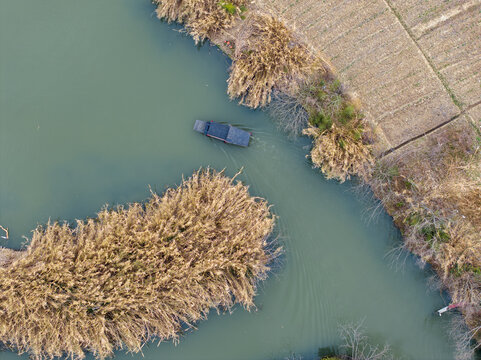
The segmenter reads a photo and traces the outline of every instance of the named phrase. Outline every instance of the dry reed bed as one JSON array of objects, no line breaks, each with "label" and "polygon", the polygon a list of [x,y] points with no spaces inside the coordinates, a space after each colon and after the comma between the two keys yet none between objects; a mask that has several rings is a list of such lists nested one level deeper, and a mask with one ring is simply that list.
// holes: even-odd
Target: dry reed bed
[{"label": "dry reed bed", "polygon": [[267,278],[268,264],[278,251],[267,245],[267,238],[273,229],[274,219],[265,200],[250,196],[247,187],[219,173],[209,170],[196,172],[176,189],[169,189],[161,196],[154,194],[145,204],[134,203],[125,208],[120,206],[115,209],[103,208],[96,218],[76,222],[75,228],[57,222],[35,229],[31,242],[22,257],[0,268],[0,342],[21,352],[29,352],[36,358],[48,358],[64,355],[74,358],[84,358],[84,351],[90,351],[99,359],[112,355],[114,349],[126,348],[133,352],[139,352],[146,341],[155,337],[161,341],[170,339],[177,340],[180,330],[192,327],[195,322],[206,318],[209,309],[228,310],[237,302],[248,309],[254,306],[253,299],[258,281]]},{"label": "dry reed bed", "polygon": [[224,2],[216,0],[153,0],[153,3],[157,6],[156,11],[158,18],[163,19],[169,22],[175,21],[185,25],[188,32],[194,39],[196,43],[200,43],[215,33],[229,28],[233,25],[234,21],[240,17],[245,8],[247,0],[233,0]]},{"label": "dry reed bed", "polygon": [[[253,108],[269,106],[283,128],[298,132],[303,128],[307,128],[303,133],[314,138],[311,156],[314,166],[319,168],[329,178],[335,178],[343,181],[353,175],[368,178],[372,161],[371,148],[365,135],[365,125],[356,100],[349,95],[338,81],[330,65],[318,54],[311,51],[280,21],[269,15],[256,15],[250,17],[243,26],[249,30],[239,32],[244,35],[235,40],[236,47],[232,55],[233,61],[228,82],[228,93],[232,99],[240,97],[240,103]],[[311,120],[322,115],[333,127]],[[271,105],[271,94],[275,88],[277,92],[276,101]],[[346,110],[350,112],[348,116],[344,115]],[[294,120],[295,125],[289,125]]]},{"label": "dry reed bed", "polygon": [[334,125],[328,130],[320,131],[314,127],[306,128],[303,133],[312,137],[314,142],[310,157],[315,167],[321,168],[320,169],[327,179],[338,179],[341,183],[353,176],[357,176],[366,181],[371,177],[371,167],[374,162],[369,145],[356,137],[354,132],[351,128],[343,126]]},{"label": "dry reed bed", "polygon": [[249,29],[248,34],[245,39],[236,39],[236,46],[233,56],[233,62],[229,78],[227,91],[231,99],[240,98],[240,103],[253,108],[262,107],[268,104],[271,100],[271,92],[274,87],[288,88],[293,82],[297,82],[318,71],[325,72],[321,62],[310,56],[305,47],[294,39],[292,32],[281,22],[273,17],[264,15],[254,15],[244,22],[244,26]]},{"label": "dry reed bed", "polygon": [[22,251],[16,251],[11,249],[0,247],[0,267],[8,266],[9,264],[23,255],[25,253]]},{"label": "dry reed bed", "polygon": [[406,249],[420,256],[423,261],[431,264],[440,276],[443,286],[448,289],[454,303],[462,304],[461,308],[467,323],[471,329],[473,339],[481,341],[481,148],[470,129],[457,128],[453,126],[439,132],[432,139],[425,139],[411,150],[403,152],[401,156],[392,155],[378,162],[371,181],[371,185],[375,193],[403,233]]},{"label": "dry reed bed", "polygon": [[364,120],[359,100],[347,93],[339,80],[331,76],[311,79],[300,89],[298,97],[309,113],[308,127],[302,133],[313,138],[313,145],[310,156],[314,166],[320,168],[321,172],[329,179],[333,178],[343,182],[355,175],[366,182],[370,177],[374,160],[371,146],[373,131]]}]

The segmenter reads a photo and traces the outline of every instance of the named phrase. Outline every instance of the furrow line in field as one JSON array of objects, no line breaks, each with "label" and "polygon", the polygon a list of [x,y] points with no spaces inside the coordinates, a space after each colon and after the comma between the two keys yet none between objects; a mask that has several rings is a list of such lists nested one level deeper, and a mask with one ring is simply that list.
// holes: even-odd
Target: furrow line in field
[{"label": "furrow line in field", "polygon": [[463,115],[468,114],[468,110],[469,111],[479,105],[481,105],[481,101],[477,101],[479,102],[473,104],[469,106],[458,114],[452,117],[446,121],[421,134],[414,137],[388,150],[382,153],[378,158],[381,158],[396,151],[412,142],[430,134],[439,129],[447,125],[453,121],[457,119]]},{"label": "furrow line in field", "polygon": [[[431,69],[439,79],[443,86],[450,96],[454,104],[462,111],[461,102],[457,98],[455,94],[450,87],[446,79],[445,78],[434,65],[432,61],[419,44],[416,39],[413,33],[394,6],[390,0],[382,0],[395,16],[408,35],[419,51],[422,55],[424,59]],[[442,126],[451,120],[448,120],[447,122],[437,125],[433,130]],[[412,138],[414,139],[424,136],[422,134]],[[399,147],[403,146],[400,143]],[[406,141],[409,142],[413,139]],[[460,114],[456,115],[459,116]]]}]

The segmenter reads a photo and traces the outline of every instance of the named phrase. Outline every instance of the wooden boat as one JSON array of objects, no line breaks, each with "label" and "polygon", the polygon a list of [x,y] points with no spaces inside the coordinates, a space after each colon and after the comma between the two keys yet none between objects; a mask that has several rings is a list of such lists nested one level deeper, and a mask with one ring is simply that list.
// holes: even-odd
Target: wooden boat
[{"label": "wooden boat", "polygon": [[231,125],[222,124],[218,123],[212,121],[208,122],[200,120],[196,120],[194,126],[194,130],[207,136],[213,138],[223,141],[226,143],[247,147],[250,139],[251,133],[248,132],[235,127]]}]

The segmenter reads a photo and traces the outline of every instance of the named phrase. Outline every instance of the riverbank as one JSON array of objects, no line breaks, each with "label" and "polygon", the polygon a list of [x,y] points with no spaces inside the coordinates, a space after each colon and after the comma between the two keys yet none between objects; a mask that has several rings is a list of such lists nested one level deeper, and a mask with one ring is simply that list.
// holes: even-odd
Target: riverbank
[{"label": "riverbank", "polygon": [[[153,1],[157,5],[156,16],[169,22],[176,21],[182,23],[197,44],[208,38],[233,60],[229,74],[227,92],[231,99],[237,99],[240,104],[253,108],[270,106],[283,127],[291,129],[294,134],[303,131],[315,140],[311,156],[312,163],[321,170],[327,178],[336,178],[342,182],[354,175],[368,180],[373,162],[372,146],[378,142],[380,135],[376,128],[361,111],[360,103],[356,96],[345,89],[332,66],[321,53],[297,36],[296,32],[289,28],[274,15],[264,11],[251,2],[247,8],[244,2],[226,2],[220,4],[213,0],[205,1]],[[218,19],[213,23],[212,18]]]},{"label": "riverbank", "polygon": [[[229,3],[232,7],[220,7],[228,13],[230,21],[224,28],[208,30],[196,41],[208,37],[233,59],[228,91],[231,98],[240,98],[242,103],[251,107],[265,106],[270,102],[272,89],[276,88],[288,97],[280,97],[277,115],[287,114],[284,127],[298,129],[308,127],[307,133],[315,139],[311,160],[329,177],[343,181],[353,175],[360,176],[374,191],[405,236],[407,248],[436,269],[444,287],[448,289],[454,301],[462,304],[461,308],[471,329],[464,338],[480,339],[481,309],[480,298],[481,280],[479,276],[480,242],[479,211],[481,207],[479,171],[476,166],[479,162],[479,135],[470,115],[477,105],[473,104],[464,108],[442,76],[434,70],[429,60],[426,67],[433,90],[422,86],[420,92],[429,91],[423,95],[416,92],[412,95],[424,99],[407,107],[396,100],[408,101],[397,90],[391,94],[393,102],[386,102],[387,96],[378,98],[378,104],[392,105],[400,111],[385,109],[389,116],[380,116],[385,120],[373,119],[373,105],[369,105],[363,116],[357,98],[346,92],[329,62],[315,48],[323,43],[313,43],[314,37],[306,38],[302,28],[296,27],[310,12],[296,13],[300,6],[287,6],[281,11],[275,7],[283,2],[271,3],[258,2],[254,4]],[[396,39],[399,48],[406,48],[412,59],[405,70],[411,71],[426,60],[418,59],[419,43],[413,43],[405,24],[389,3],[386,9],[378,15],[399,22],[393,27],[407,33]],[[182,21],[190,32],[192,19],[169,11],[169,21]],[[397,120],[405,116],[406,108],[412,110],[413,121],[404,121],[398,127]],[[188,13],[190,3],[181,2],[176,11],[181,14]],[[280,30],[282,35],[273,38],[286,40],[280,43],[273,42],[269,35]],[[370,78],[370,84],[383,83],[383,77],[375,75]],[[279,21],[287,15],[295,13],[299,16],[289,22]],[[160,18],[166,13],[161,8],[170,2],[158,2]],[[429,113],[425,109],[435,107],[441,112]],[[382,69],[384,75],[390,73],[394,66]],[[392,53],[389,60],[393,62],[396,58]],[[456,192],[459,186],[467,191]],[[203,18],[195,15],[194,22]],[[339,104],[332,110],[332,103]],[[406,77],[410,81],[418,77]]]}]

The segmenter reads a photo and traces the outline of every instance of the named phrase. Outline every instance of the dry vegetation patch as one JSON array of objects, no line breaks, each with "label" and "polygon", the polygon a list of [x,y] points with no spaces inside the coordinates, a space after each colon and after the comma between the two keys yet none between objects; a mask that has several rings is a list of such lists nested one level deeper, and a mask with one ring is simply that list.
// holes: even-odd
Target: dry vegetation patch
[{"label": "dry vegetation patch", "polygon": [[280,21],[273,17],[265,15],[254,15],[248,19],[246,38],[236,41],[236,47],[227,90],[231,98],[240,98],[240,102],[245,105],[254,108],[267,105],[271,100],[272,88],[285,86],[315,71],[323,71],[322,64],[312,59],[304,46],[295,39],[292,32]]},{"label": "dry vegetation patch", "polygon": [[347,94],[338,79],[331,77],[313,79],[301,88],[298,96],[301,100],[309,115],[308,122],[309,126],[302,132],[312,137],[314,141],[310,156],[315,167],[319,167],[323,173],[328,179],[333,178],[343,182],[353,176],[357,176],[366,181],[370,178],[371,167],[374,162],[371,150],[370,141],[358,102]]},{"label": "dry vegetation patch", "polygon": [[7,266],[14,261],[20,257],[24,254],[24,252],[12,250],[7,248],[0,247],[0,267],[4,267]]},{"label": "dry vegetation patch", "polygon": [[175,21],[185,25],[186,29],[193,38],[196,43],[202,42],[216,32],[230,28],[233,24],[246,10],[247,0],[241,0],[220,1],[216,0],[152,0],[157,6],[156,13],[159,19],[164,19],[169,22]]},{"label": "dry vegetation patch", "polygon": [[[404,152],[401,157],[392,156],[382,160],[377,164],[371,183],[376,196],[380,198],[384,206],[392,216],[404,235],[406,247],[432,265],[437,271],[443,283],[449,291],[453,302],[462,304],[462,310],[470,327],[479,329],[481,322],[481,161],[480,146],[469,129],[457,128],[453,126],[443,130],[430,140],[410,152]],[[473,337],[480,341],[481,331],[477,330]]]},{"label": "dry vegetation patch", "polygon": [[333,124],[330,129],[321,131],[317,128],[312,126],[304,130],[304,134],[313,137],[314,141],[310,156],[315,167],[319,167],[323,174],[329,179],[333,178],[343,182],[353,176],[358,176],[364,180],[369,179],[371,172],[371,166],[373,162],[370,147],[364,143],[359,139],[357,134],[363,131],[358,128],[344,127]]},{"label": "dry vegetation patch", "polygon": [[139,352],[144,343],[154,337],[164,340],[177,339],[182,328],[189,328],[197,321],[205,318],[210,309],[229,310],[237,302],[248,308],[252,307],[257,281],[266,278],[269,262],[278,251],[268,247],[267,238],[273,228],[274,220],[265,201],[249,195],[247,187],[219,173],[208,171],[199,171],[175,189],[168,189],[162,197],[155,194],[144,204],[136,203],[114,209],[104,208],[96,218],[77,222],[75,228],[56,222],[34,230],[31,243],[22,257],[0,268],[0,341],[22,352],[29,352],[36,358],[48,358],[64,355],[74,358],[83,358],[85,349],[101,359],[111,355],[114,349],[126,347],[130,351]]}]

